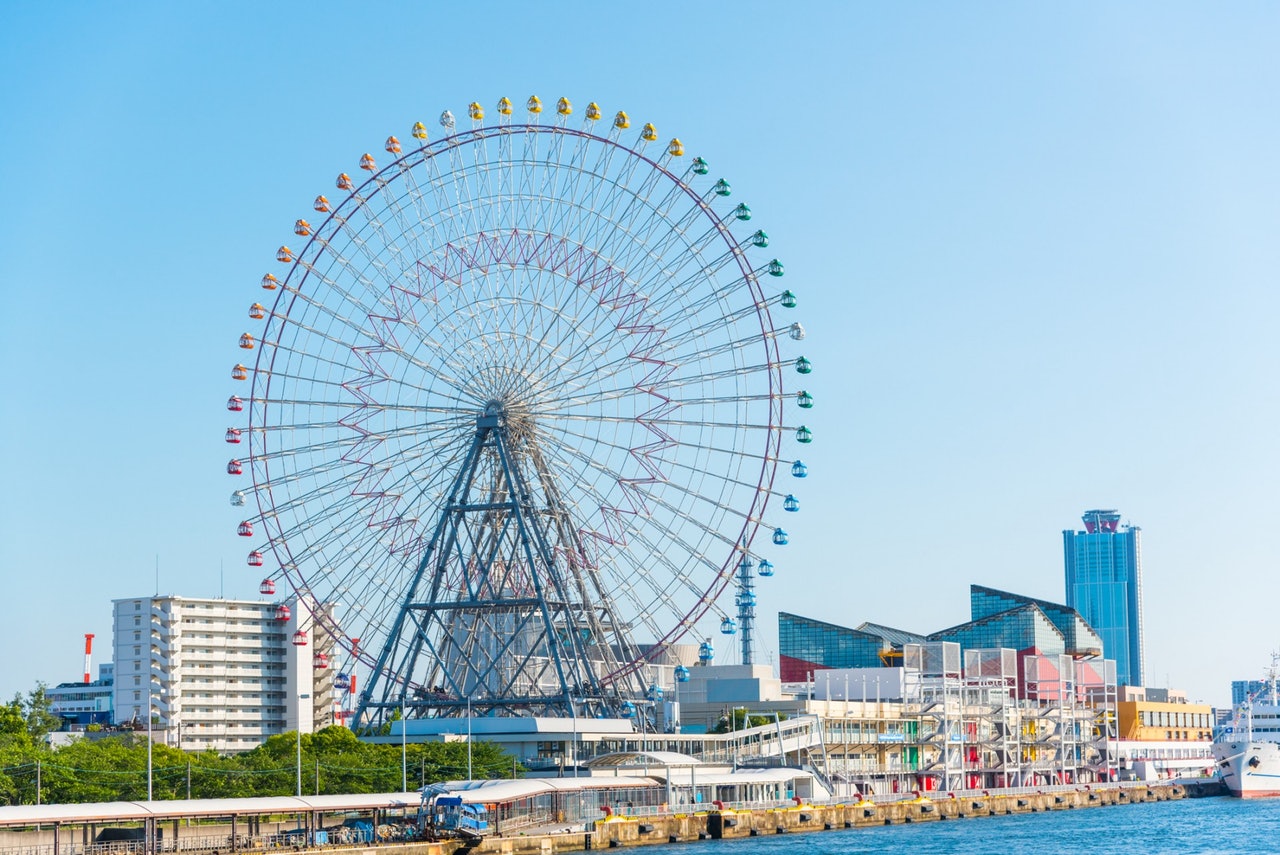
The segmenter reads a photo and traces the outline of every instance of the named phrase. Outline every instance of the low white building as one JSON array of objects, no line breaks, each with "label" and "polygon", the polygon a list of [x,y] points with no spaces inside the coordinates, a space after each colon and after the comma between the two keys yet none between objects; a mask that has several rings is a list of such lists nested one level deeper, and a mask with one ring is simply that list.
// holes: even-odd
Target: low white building
[{"label": "low white building", "polygon": [[113,663],[99,664],[99,678],[91,682],[67,682],[46,688],[45,693],[50,702],[50,711],[63,720],[65,730],[82,730],[93,724],[109,725],[113,723],[112,705],[114,696],[113,681]]},{"label": "low white building", "polygon": [[243,751],[261,744],[269,736],[299,729],[306,734],[333,723],[333,638],[306,602],[295,597],[275,602],[195,598],[168,595],[121,599],[113,601],[114,721],[146,727],[148,703],[157,740],[188,750]]}]

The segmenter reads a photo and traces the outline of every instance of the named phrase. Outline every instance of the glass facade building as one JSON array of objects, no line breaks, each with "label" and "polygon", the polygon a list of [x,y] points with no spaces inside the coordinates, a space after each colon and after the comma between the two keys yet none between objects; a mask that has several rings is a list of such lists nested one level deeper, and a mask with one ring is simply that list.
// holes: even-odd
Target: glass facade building
[{"label": "glass facade building", "polygon": [[1123,685],[1143,686],[1143,671],[1141,541],[1139,528],[1120,524],[1120,514],[1113,510],[1089,510],[1083,516],[1085,531],[1063,531],[1066,598],[1068,606],[1075,609],[1097,633],[1102,642],[1104,657],[1116,660],[1118,682]]},{"label": "glass facade building", "polygon": [[949,641],[958,643],[962,649],[1008,648],[1024,653],[1033,651],[1047,656],[1066,653],[1066,645],[1063,635],[1041,609],[1033,603],[1023,605],[934,633],[929,636],[930,641]]},{"label": "glass facade building", "polygon": [[[1008,610],[1034,604],[1061,634],[1064,651],[1051,651],[1042,648],[1042,652],[1064,652],[1075,657],[1099,657],[1103,655],[1103,643],[1100,637],[1075,609],[1069,606],[977,585],[970,585],[971,607],[971,620],[976,621],[997,615]],[[1009,645],[1021,650],[1029,645]]]},{"label": "glass facade building", "polygon": [[895,658],[900,659],[903,643],[924,641],[923,636],[873,624],[863,624],[858,630],[786,613],[779,612],[779,631],[780,677],[783,682],[808,682],[813,671],[834,668],[879,668],[891,663]]}]

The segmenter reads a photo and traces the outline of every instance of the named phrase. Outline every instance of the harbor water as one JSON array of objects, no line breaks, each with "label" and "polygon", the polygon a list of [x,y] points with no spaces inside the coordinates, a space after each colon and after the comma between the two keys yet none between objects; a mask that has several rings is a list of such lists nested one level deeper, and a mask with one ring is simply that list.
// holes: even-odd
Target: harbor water
[{"label": "harbor water", "polygon": [[776,835],[701,843],[684,843],[640,848],[644,855],[695,855],[704,850],[722,855],[849,855],[853,853],[909,853],[915,855],[987,855],[991,853],[1088,853],[1092,855],[1122,855],[1216,853],[1280,853],[1280,799],[1247,800],[1217,797],[1146,803],[1109,808],[1051,812],[797,834]]}]

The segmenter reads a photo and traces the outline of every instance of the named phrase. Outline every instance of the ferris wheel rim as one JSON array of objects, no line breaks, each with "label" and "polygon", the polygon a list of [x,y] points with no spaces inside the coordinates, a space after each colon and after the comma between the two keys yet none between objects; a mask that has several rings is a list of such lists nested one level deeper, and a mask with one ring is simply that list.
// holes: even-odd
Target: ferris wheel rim
[{"label": "ferris wheel rim", "polygon": [[[406,152],[375,172],[334,206],[293,260],[271,310],[271,316],[280,318],[281,329],[287,325],[291,312],[312,273],[306,268],[299,274],[302,259],[317,244],[319,232],[371,185],[377,188],[368,199],[384,188],[378,181],[383,176],[481,140],[522,133],[557,134],[585,139],[609,146],[648,165],[686,195],[715,227],[738,268],[733,280],[744,283],[755,300],[762,341],[770,356],[771,370],[763,372],[768,381],[770,422],[759,468],[757,486],[733,541],[742,547],[729,549],[717,572],[688,611],[647,652],[609,676],[619,676],[644,666],[654,656],[693,631],[698,621],[715,607],[715,601],[733,581],[733,570],[740,556],[748,553],[762,525],[775,480],[777,463],[781,461],[782,405],[781,359],[769,320],[768,301],[742,250],[713,208],[683,179],[661,163],[614,138],[558,125],[512,124],[487,126],[455,133]],[[271,472],[274,461],[269,457],[251,457],[250,473],[261,519],[271,550],[279,560],[279,574],[286,577],[299,595],[313,594],[308,577],[302,571],[283,527],[271,534],[268,522],[277,515]],[[250,437],[254,436],[254,416],[261,418],[260,430],[266,430],[276,360],[282,355],[279,332],[266,365],[266,339],[255,358],[250,400]],[[363,646],[356,654],[361,661],[371,664],[369,648]],[[339,639],[349,641],[354,637],[333,621]],[[276,309],[288,294],[289,304],[282,313]],[[358,201],[351,210],[358,210],[364,201]],[[262,396],[256,394],[262,379]]]}]

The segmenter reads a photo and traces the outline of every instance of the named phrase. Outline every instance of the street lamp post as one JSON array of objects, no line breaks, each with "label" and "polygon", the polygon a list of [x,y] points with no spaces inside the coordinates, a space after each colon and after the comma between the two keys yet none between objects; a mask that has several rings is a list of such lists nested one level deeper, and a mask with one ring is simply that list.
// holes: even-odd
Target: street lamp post
[{"label": "street lamp post", "polygon": [[472,734],[471,709],[471,699],[468,694],[467,701],[467,752],[468,774],[468,782],[472,782],[473,776]]},{"label": "street lamp post", "polygon": [[302,766],[301,733],[302,711],[302,701],[310,698],[310,693],[300,693],[298,696],[296,730],[296,796],[301,798],[302,780]]},{"label": "street lamp post", "polygon": [[573,765],[573,774],[576,779],[578,777],[577,758],[578,729],[577,725],[576,706],[572,697],[569,698],[573,729],[570,758]]},{"label": "street lamp post", "polygon": [[402,753],[402,792],[407,792],[407,720],[405,716],[405,708],[402,700],[400,714]]}]

